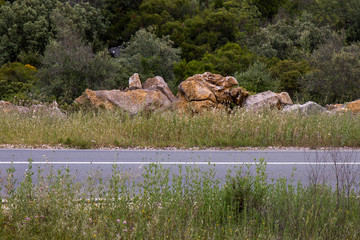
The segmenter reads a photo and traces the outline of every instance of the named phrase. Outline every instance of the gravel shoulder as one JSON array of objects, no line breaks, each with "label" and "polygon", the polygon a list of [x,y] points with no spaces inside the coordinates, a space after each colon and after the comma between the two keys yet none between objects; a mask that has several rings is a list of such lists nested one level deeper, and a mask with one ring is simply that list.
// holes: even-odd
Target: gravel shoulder
[{"label": "gravel shoulder", "polygon": [[[201,148],[197,147],[187,148],[165,147],[161,148],[153,147],[132,147],[128,148],[112,147],[96,147],[89,149],[83,149],[86,150],[103,150],[132,151],[130,150],[137,151],[203,151],[263,151],[312,151],[341,150],[346,150],[351,151],[353,150],[360,151],[360,148],[338,147],[326,147],[316,148],[294,147],[252,147],[230,148],[231,147],[223,148],[216,147],[206,148]],[[11,144],[0,144],[0,150],[7,149],[39,149],[58,150],[62,149],[63,150],[79,150],[79,149],[68,147],[64,145],[33,145]]]}]

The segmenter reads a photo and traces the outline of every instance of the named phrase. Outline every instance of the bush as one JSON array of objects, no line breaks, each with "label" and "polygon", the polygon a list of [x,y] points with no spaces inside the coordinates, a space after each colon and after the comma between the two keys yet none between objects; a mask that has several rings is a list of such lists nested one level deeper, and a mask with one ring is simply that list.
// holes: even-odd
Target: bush
[{"label": "bush", "polygon": [[307,74],[302,81],[304,91],[304,95],[307,94],[309,99],[317,102],[321,104],[338,103],[342,103],[355,100],[359,98],[360,88],[360,43],[349,45],[351,46],[342,46],[342,39],[334,39],[323,45],[318,50],[314,52],[310,58],[310,63],[315,69],[315,70]]},{"label": "bush", "polygon": [[257,174],[255,176],[251,174],[250,167],[249,165],[244,173],[242,169],[238,170],[233,178],[229,173],[227,176],[226,184],[224,190],[225,211],[231,211],[226,215],[231,215],[239,217],[244,211],[249,211],[253,210],[260,211],[263,207],[264,209],[266,204],[265,202],[266,196],[268,192],[269,187],[267,181],[266,164],[261,158],[260,163],[256,164],[256,170]]},{"label": "bush", "polygon": [[305,13],[301,18],[292,23],[282,19],[274,24],[270,24],[265,28],[261,28],[259,32],[254,37],[249,39],[249,43],[252,47],[251,49],[260,55],[270,58],[276,57],[282,59],[302,57],[303,54],[310,53],[319,47],[318,46],[325,42],[330,33],[330,29],[327,27],[320,27],[315,25],[311,20],[311,16]]},{"label": "bush", "polygon": [[170,84],[174,82],[175,76],[174,78],[173,68],[174,64],[180,61],[180,49],[174,48],[172,47],[172,43],[169,39],[169,37],[158,38],[152,31],[152,29],[147,30],[145,29],[140,29],[131,39],[126,45],[126,47],[116,61],[127,74],[122,74],[120,82],[122,83],[124,87],[128,85],[128,78],[135,72],[139,73],[141,78],[145,80],[150,77],[161,76]]},{"label": "bush", "polygon": [[97,54],[92,53],[91,46],[82,42],[78,33],[68,27],[67,29],[61,29],[62,32],[58,34],[58,39],[53,41],[47,46],[42,63],[42,67],[39,72],[39,87],[46,98],[55,98],[60,102],[71,103],[77,97],[81,95],[86,88],[90,88],[94,90],[112,88],[118,87],[117,74],[120,69],[114,61],[106,54],[101,52]]},{"label": "bush", "polygon": [[19,99],[28,99],[29,95],[33,89],[36,82],[36,68],[31,65],[27,64],[26,66],[21,63],[15,62],[13,63],[8,63],[4,65],[0,68],[0,100],[12,100],[15,96]]},{"label": "bush", "polygon": [[246,70],[247,71],[241,72],[237,72],[233,75],[238,81],[240,86],[242,86],[246,88],[246,90],[253,92],[261,92],[269,90],[275,91],[278,87],[278,83],[271,78],[271,75],[265,63],[257,61]]},{"label": "bush", "polygon": [[303,76],[310,71],[310,66],[306,61],[296,62],[292,60],[284,60],[280,61],[271,68],[271,74],[274,79],[279,83],[279,91],[284,91],[288,92],[292,96],[293,96],[301,91],[300,81]]},{"label": "bush", "polygon": [[185,59],[176,65],[174,70],[177,76],[177,84],[189,77],[199,73],[210,72],[222,74],[224,76],[234,75],[233,74],[238,71],[244,71],[257,59],[257,55],[252,52],[246,48],[242,48],[239,44],[235,43],[228,43],[213,53],[209,53],[205,54],[201,60],[193,60],[187,63]]}]

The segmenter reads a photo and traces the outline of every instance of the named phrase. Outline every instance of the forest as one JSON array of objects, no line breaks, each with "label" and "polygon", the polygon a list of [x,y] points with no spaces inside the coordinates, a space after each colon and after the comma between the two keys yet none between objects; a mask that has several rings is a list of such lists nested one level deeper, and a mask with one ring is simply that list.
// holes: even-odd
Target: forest
[{"label": "forest", "polygon": [[323,105],[333,103],[342,103],[355,100],[360,97],[360,1],[356,0],[157,0],[24,0],[8,1],[0,0],[0,100],[15,101],[37,99],[45,102],[55,100],[62,104],[71,104],[87,87],[94,90],[103,89],[124,89],[128,84],[128,78],[137,71],[143,80],[157,75],[163,77],[175,94],[180,82],[193,75],[207,71],[235,77],[241,86],[251,93],[256,93],[268,90],[277,92],[287,91],[295,102],[303,102],[311,100]]}]

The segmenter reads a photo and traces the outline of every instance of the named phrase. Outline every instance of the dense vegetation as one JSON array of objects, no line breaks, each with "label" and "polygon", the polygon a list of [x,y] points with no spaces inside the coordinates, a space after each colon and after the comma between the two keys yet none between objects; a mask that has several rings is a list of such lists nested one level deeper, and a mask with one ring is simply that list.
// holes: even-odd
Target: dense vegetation
[{"label": "dense vegetation", "polygon": [[335,152],[334,157],[326,160],[339,163],[349,163],[344,170],[340,167],[333,170],[339,177],[332,188],[319,181],[330,172],[318,170],[324,168],[312,166],[314,174],[309,174],[309,182],[303,184],[282,178],[271,180],[266,176],[266,164],[260,160],[255,166],[230,169],[225,180],[217,179],[215,175],[215,167],[209,165],[206,171],[192,166],[162,167],[156,164],[145,166],[141,169],[122,170],[120,165],[113,164],[113,174],[105,176],[101,171],[93,171],[80,183],[75,173],[68,167],[58,171],[49,164],[36,168],[30,163],[22,181],[17,183],[14,177],[15,168],[10,168],[0,174],[0,201],[0,239],[224,239],[359,239],[359,218],[360,204],[358,189],[359,184],[358,167],[351,165],[352,158],[347,162]]},{"label": "dense vegetation", "polygon": [[[288,91],[293,99],[301,101],[314,100],[322,104],[349,101],[359,98],[360,84],[360,2],[356,0],[272,0],[106,0],[15,0],[7,1],[1,0],[0,8],[0,99],[13,100],[15,96],[21,98],[34,98],[44,100],[56,99],[60,102],[70,103],[87,88],[97,89],[126,88],[128,77],[137,71],[144,80],[149,76],[162,75],[175,92],[179,82],[194,74],[206,71],[236,76],[242,86],[253,93],[266,90],[281,91]],[[116,58],[110,58],[108,48],[121,46]]]}]

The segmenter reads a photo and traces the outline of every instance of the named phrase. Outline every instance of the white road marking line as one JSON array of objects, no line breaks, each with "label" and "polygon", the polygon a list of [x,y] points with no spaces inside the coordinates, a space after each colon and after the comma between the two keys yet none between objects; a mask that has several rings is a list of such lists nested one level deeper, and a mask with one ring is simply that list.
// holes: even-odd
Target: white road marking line
[{"label": "white road marking line", "polygon": [[[34,165],[47,165],[45,164],[54,165],[115,165],[113,164],[120,165],[146,165],[150,164],[169,165],[247,165],[260,164],[257,162],[183,162],[179,161],[175,162],[102,162],[98,161],[90,162],[89,161],[85,162],[61,162],[35,161],[31,163]],[[266,162],[267,165],[334,165],[334,162]],[[12,162],[9,161],[5,162],[0,162],[0,165],[27,165],[30,163],[27,161],[18,161]],[[360,165],[360,162],[337,162],[336,165]]]}]

